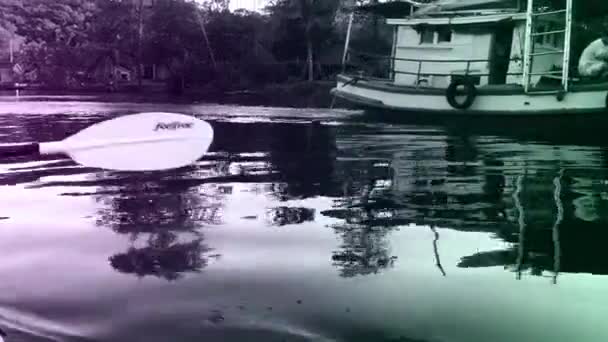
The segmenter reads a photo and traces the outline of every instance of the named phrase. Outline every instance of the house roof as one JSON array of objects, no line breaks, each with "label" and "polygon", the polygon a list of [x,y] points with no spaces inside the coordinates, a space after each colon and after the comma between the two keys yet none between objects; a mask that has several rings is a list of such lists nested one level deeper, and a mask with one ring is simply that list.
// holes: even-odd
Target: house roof
[{"label": "house roof", "polygon": [[119,70],[125,72],[129,72],[129,73],[133,71],[128,67],[123,65],[117,65],[114,67]]}]

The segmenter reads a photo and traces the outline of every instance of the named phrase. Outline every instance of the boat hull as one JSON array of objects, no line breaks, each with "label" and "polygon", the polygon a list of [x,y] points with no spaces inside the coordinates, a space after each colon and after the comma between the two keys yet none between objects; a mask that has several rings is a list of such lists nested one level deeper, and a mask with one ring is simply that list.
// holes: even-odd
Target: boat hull
[{"label": "boat hull", "polygon": [[337,82],[337,86],[331,91],[334,96],[362,108],[372,108],[421,114],[435,114],[461,116],[466,115],[501,116],[532,116],[588,114],[608,114],[607,105],[608,83],[603,83],[574,87],[560,100],[555,92],[546,91],[542,93],[526,94],[521,86],[515,85],[489,86],[479,88],[474,101],[470,107],[466,109],[453,108],[448,102],[445,89],[407,86],[401,86],[378,80],[369,80],[340,75]]}]

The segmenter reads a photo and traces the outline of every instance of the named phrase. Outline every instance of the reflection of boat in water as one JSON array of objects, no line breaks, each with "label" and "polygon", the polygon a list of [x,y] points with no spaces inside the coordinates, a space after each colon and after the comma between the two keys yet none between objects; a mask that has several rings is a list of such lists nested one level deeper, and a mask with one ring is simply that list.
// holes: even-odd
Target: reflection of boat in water
[{"label": "reflection of boat in water", "polygon": [[[584,14],[573,10],[573,0],[563,0],[563,8],[551,8],[541,1],[493,0],[440,1],[422,3],[404,0],[379,3],[357,7],[354,11],[384,15],[387,24],[393,27],[394,34],[390,56],[365,53],[349,49],[352,21],[351,17],[344,56],[345,70],[338,77],[336,87],[331,91],[335,96],[365,108],[376,108],[428,114],[480,114],[485,116],[502,115],[516,116],[602,113],[606,110],[608,82],[592,80],[582,75],[572,64],[578,60],[572,52],[573,21],[586,20],[591,16],[603,15],[586,1]],[[357,68],[351,71],[348,67],[356,62]]]},{"label": "reflection of boat in water", "polygon": [[[405,132],[378,136],[386,148],[377,157],[385,156],[384,162],[353,160],[338,160],[336,169],[344,173],[364,175],[370,179],[358,178],[359,184],[369,184],[368,189],[360,186],[357,194],[352,193],[346,197],[352,199],[323,214],[345,219],[345,225],[364,225],[375,234],[385,236],[392,230],[412,224],[470,232],[485,232],[507,243],[507,247],[462,257],[457,266],[464,268],[503,266],[521,275],[527,272],[538,275],[549,272],[553,278],[559,273],[579,273],[608,274],[608,258],[603,256],[608,235],[604,225],[608,219],[608,186],[605,181],[605,151],[596,147],[574,146],[558,146],[537,143],[529,144],[489,137],[429,135],[422,136]],[[344,155],[360,147],[353,144],[358,138],[349,136],[346,144],[338,144]]]}]

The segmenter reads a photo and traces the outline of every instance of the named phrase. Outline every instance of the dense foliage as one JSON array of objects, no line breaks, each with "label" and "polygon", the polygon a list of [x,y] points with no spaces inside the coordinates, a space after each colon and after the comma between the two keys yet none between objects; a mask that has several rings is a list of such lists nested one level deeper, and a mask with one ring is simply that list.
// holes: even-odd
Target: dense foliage
[{"label": "dense foliage", "polygon": [[[290,79],[318,79],[336,70],[326,67],[340,64],[349,10],[354,5],[381,3],[377,0],[271,0],[264,14],[245,11],[228,12],[229,0],[155,0],[155,6],[145,6],[146,0],[0,0],[0,61],[7,61],[7,42],[11,40],[20,47],[14,58],[22,66],[23,78],[34,77],[43,83],[60,87],[71,86],[93,79],[102,82],[108,77],[102,66],[108,63],[122,66],[132,71],[136,78],[140,78],[143,64],[155,64],[167,70],[166,78],[181,88],[188,83],[206,84],[213,81],[218,88],[243,88],[253,83],[278,82]],[[380,17],[358,15],[355,22],[352,47],[387,53],[391,43],[391,31],[386,29]],[[579,50],[605,28],[602,16],[592,15],[608,11],[608,2],[577,2],[576,13],[587,19],[577,21],[576,42],[575,50]],[[565,0],[537,0],[540,6],[561,7]]]}]

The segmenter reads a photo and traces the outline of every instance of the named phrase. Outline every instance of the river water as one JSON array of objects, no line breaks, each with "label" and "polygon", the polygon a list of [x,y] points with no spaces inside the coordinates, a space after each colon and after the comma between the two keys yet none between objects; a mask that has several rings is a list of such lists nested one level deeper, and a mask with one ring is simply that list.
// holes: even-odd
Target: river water
[{"label": "river water", "polygon": [[0,102],[0,143],[60,140],[95,122],[130,113],[150,111],[169,111],[195,115],[212,123],[216,136],[208,154],[193,166],[168,172],[114,172],[82,167],[61,156],[0,160],[0,326],[10,334],[6,341],[209,341],[536,342],[606,341],[608,309],[608,141],[597,126],[573,132],[574,126],[516,125],[470,121],[457,124],[403,122],[390,116],[348,111],[150,103],[110,103],[65,97],[50,99],[25,98]]}]

